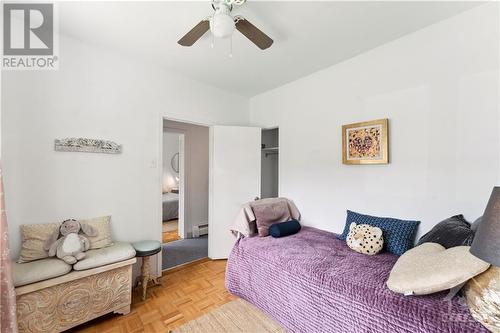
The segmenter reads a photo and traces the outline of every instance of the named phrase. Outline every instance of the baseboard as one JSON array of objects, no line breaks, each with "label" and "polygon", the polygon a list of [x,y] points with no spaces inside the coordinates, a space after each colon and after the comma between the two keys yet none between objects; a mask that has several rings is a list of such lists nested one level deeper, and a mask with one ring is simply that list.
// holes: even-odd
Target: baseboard
[{"label": "baseboard", "polygon": [[[193,234],[198,234],[200,237],[208,234],[208,221],[206,222],[202,222],[194,224],[191,227],[191,232],[190,230],[191,236],[192,238],[193,236]],[[200,226],[204,226],[204,228],[197,228],[197,233],[195,233],[195,227],[199,227]]]}]

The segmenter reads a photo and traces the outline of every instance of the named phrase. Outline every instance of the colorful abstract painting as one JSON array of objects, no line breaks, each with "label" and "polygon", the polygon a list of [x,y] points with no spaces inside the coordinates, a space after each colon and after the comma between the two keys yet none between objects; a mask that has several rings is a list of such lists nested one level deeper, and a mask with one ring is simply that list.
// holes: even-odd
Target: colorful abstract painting
[{"label": "colorful abstract painting", "polygon": [[342,126],[343,138],[343,164],[388,164],[388,120],[386,119],[351,124]]}]

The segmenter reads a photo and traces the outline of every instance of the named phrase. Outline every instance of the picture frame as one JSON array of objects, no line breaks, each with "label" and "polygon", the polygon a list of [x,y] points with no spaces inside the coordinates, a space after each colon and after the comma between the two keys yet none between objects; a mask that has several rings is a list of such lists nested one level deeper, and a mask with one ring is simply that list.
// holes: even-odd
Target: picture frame
[{"label": "picture frame", "polygon": [[389,158],[388,125],[388,119],[379,119],[370,121],[348,124],[342,126],[342,158],[343,164],[353,165],[366,164],[389,164]]}]

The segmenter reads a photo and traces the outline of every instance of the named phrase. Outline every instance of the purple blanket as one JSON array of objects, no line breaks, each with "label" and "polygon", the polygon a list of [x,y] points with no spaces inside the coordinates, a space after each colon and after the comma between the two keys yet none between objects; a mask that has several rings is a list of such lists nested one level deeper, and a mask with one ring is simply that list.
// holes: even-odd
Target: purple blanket
[{"label": "purple blanket", "polygon": [[226,286],[229,291],[257,306],[276,320],[285,328],[292,332],[412,332],[447,332],[451,333],[468,332],[488,332],[482,325],[474,320],[460,298],[456,297],[451,301],[445,300],[446,292],[425,296],[404,296],[392,292],[385,285],[391,269],[398,257],[387,253],[371,256],[357,253],[348,248],[345,242],[336,239],[334,234],[305,226],[298,234],[283,238],[260,237],[244,238],[237,241],[228,260],[226,276]]}]

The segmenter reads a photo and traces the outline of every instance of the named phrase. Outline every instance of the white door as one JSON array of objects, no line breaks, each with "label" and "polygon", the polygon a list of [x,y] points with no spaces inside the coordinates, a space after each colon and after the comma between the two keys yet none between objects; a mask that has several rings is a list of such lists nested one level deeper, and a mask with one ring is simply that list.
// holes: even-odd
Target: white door
[{"label": "white door", "polygon": [[261,144],[261,129],[254,127],[214,126],[210,128],[210,142],[209,217],[208,256],[212,259],[222,259],[227,258],[236,239],[229,230],[242,204],[251,201],[260,194]]}]

